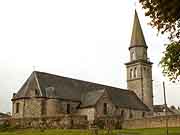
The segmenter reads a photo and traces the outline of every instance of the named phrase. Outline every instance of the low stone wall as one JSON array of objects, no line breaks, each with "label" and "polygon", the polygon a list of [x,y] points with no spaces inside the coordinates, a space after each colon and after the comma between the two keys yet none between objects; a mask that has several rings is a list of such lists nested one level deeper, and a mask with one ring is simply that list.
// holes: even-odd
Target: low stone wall
[{"label": "low stone wall", "polygon": [[122,128],[127,129],[143,128],[157,128],[166,127],[166,119],[168,119],[168,127],[180,127],[180,115],[173,115],[169,116],[166,117],[164,116],[159,116],[146,118],[133,120],[127,120],[123,122],[122,127]]},{"label": "low stone wall", "polygon": [[105,129],[109,129],[107,128],[112,129],[121,129],[122,127],[123,120],[122,117],[114,116],[115,117],[111,116],[106,116],[108,117],[98,117],[94,122],[94,124],[98,127],[102,129],[104,128]]},{"label": "low stone wall", "polygon": [[[59,116],[52,117],[48,117],[20,118],[17,119],[13,118],[8,118],[0,119],[0,125],[4,124],[19,128],[38,128],[42,129],[51,128],[70,129],[87,129],[90,123],[88,121],[86,116],[72,115],[57,115]],[[163,116],[150,117],[141,119],[125,120],[124,121],[120,118],[116,117],[101,117],[94,121],[94,125],[95,124],[100,128],[121,128],[126,129],[145,128],[161,128],[166,126],[166,118],[168,118],[168,126],[171,127],[180,127],[180,115],[172,115],[167,117]]]},{"label": "low stone wall", "polygon": [[7,118],[0,118],[0,125],[8,124],[9,122],[10,117],[5,117]]},{"label": "low stone wall", "polygon": [[42,129],[51,128],[70,129],[84,129],[88,127],[88,122],[86,116],[72,115],[57,115],[59,116],[51,117],[40,117],[22,118],[17,118],[19,119],[11,118],[6,120],[6,124],[8,122],[9,125],[12,126],[19,128],[38,128]]}]

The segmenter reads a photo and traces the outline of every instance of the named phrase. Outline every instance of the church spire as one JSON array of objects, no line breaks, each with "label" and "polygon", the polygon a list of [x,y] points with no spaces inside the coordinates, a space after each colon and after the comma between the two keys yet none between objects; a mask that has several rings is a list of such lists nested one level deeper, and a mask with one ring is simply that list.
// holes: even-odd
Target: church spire
[{"label": "church spire", "polygon": [[143,103],[147,105],[152,111],[153,109],[153,94],[152,75],[152,64],[149,60],[147,54],[147,46],[144,37],[139,20],[136,10],[135,12],[134,21],[132,35],[129,49],[130,55],[130,62],[126,63],[127,71],[127,83],[128,89],[134,91],[139,98],[140,99],[141,99]]},{"label": "church spire", "polygon": [[147,48],[147,47],[144,37],[143,33],[139,20],[136,9],[135,11],[134,22],[133,27],[131,39],[129,50],[130,49],[134,47],[141,47],[139,46],[143,47]]}]

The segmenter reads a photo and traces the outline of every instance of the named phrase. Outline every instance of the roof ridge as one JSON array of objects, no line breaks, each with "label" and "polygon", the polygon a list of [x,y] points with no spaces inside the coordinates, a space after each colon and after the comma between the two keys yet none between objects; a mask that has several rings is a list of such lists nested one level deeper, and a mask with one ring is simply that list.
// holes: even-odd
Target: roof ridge
[{"label": "roof ridge", "polygon": [[36,72],[38,75],[39,73],[42,74],[50,75],[63,78],[67,79],[71,79],[77,81],[81,81],[82,82],[94,84],[104,86],[111,88],[113,88],[124,91],[127,91],[127,89],[117,87],[113,86],[105,85],[107,84],[102,84],[94,82],[83,80],[75,78],[68,77],[64,76],[62,76],[55,74],[45,72],[37,71],[33,71]]},{"label": "roof ridge", "polygon": [[38,75],[37,77],[35,70],[32,74],[34,75],[35,80],[37,84],[37,86],[40,92],[41,96],[43,95],[42,92],[38,78]]}]

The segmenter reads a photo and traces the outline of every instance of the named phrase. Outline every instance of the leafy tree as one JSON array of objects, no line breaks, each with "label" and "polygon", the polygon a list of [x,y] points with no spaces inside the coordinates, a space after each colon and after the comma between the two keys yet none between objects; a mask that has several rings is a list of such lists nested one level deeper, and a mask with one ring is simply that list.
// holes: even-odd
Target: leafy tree
[{"label": "leafy tree", "polygon": [[166,75],[171,81],[180,80],[180,0],[139,0],[145,10],[145,15],[150,17],[151,18],[150,25],[158,30],[158,32],[161,32],[162,34],[167,33],[169,34],[169,37],[170,43],[166,44],[166,50],[164,51],[164,55],[161,60],[160,63],[161,66],[163,70],[164,75]]},{"label": "leafy tree", "polygon": [[165,50],[164,55],[161,60],[160,63],[163,69],[163,73],[169,77],[169,79],[175,81],[175,80],[179,80],[180,72],[180,44],[177,42],[175,41],[171,43],[166,46],[166,52]]}]

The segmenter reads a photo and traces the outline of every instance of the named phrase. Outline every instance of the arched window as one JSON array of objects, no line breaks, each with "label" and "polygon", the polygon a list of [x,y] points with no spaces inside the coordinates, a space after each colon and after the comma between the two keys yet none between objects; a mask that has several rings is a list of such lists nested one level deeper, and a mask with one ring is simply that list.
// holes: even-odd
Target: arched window
[{"label": "arched window", "polygon": [[144,67],[144,73],[146,71],[146,67]]},{"label": "arched window", "polygon": [[35,96],[38,96],[39,94],[37,89],[35,89]]},{"label": "arched window", "polygon": [[137,76],[137,70],[135,66],[134,71],[134,78],[138,77]]},{"label": "arched window", "polygon": [[145,112],[143,112],[142,115],[142,117],[145,117]]},{"label": "arched window", "polygon": [[133,69],[130,69],[130,79],[134,78],[133,77]]},{"label": "arched window", "polygon": [[67,104],[67,111],[66,109],[67,113],[68,114],[69,114],[71,110],[70,109],[70,104]]},{"label": "arched window", "polygon": [[134,50],[131,54],[131,59],[133,60],[137,59],[135,57],[135,53]]},{"label": "arched window", "polygon": [[107,115],[107,103],[104,103],[104,111],[103,109],[105,115],[106,113]]},{"label": "arched window", "polygon": [[20,103],[16,103],[16,113],[19,113],[20,105]]},{"label": "arched window", "polygon": [[147,51],[144,51],[143,56],[144,60],[147,60],[148,61],[147,55]]},{"label": "arched window", "polygon": [[134,117],[133,116],[132,111],[129,112],[129,117],[130,119]]},{"label": "arched window", "polygon": [[50,87],[52,86],[45,88],[46,94],[46,96],[50,97],[54,97],[56,95],[55,91],[56,92],[54,87]]},{"label": "arched window", "polygon": [[144,66],[143,76],[146,76],[147,74],[146,66],[145,68]]},{"label": "arched window", "polygon": [[123,119],[124,115],[124,110],[122,110],[121,112],[121,116]]}]

